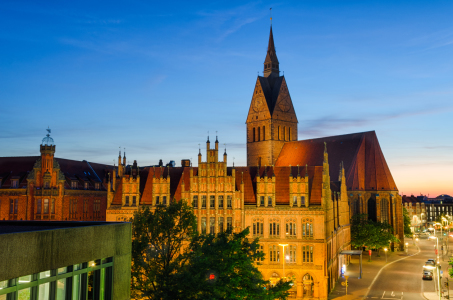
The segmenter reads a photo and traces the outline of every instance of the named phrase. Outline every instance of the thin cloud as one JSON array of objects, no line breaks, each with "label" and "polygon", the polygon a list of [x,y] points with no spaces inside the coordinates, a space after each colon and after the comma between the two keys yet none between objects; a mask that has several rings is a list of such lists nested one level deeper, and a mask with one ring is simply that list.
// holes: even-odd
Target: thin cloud
[{"label": "thin cloud", "polygon": [[305,129],[299,132],[299,135],[318,136],[322,136],[329,132],[334,128],[337,130],[340,129],[355,127],[364,127],[367,125],[395,119],[431,114],[442,113],[453,108],[450,105],[449,107],[445,107],[430,109],[422,109],[415,111],[394,113],[374,115],[369,115],[365,118],[339,118],[333,115],[326,116],[313,120],[304,121],[305,125],[301,127]]}]

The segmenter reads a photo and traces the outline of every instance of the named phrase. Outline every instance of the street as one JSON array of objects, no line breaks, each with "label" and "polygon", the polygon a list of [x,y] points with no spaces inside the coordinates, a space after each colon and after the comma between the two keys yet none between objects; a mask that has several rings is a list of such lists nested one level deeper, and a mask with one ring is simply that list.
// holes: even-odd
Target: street
[{"label": "street", "polygon": [[[420,239],[415,246],[410,238],[405,241],[409,243],[409,249],[408,253],[400,251],[398,252],[388,253],[388,263],[385,262],[385,253],[381,253],[380,258],[373,253],[372,262],[368,262],[368,257],[365,251],[363,257],[363,278],[358,280],[358,259],[353,257],[346,273],[349,276],[348,295],[345,295],[345,289],[339,283],[333,292],[329,295],[329,299],[339,298],[344,299],[400,299],[423,300],[438,300],[439,298],[436,292],[437,275],[433,280],[422,280],[422,274],[423,266],[428,259],[436,259],[435,249],[436,239]],[[446,290],[444,283],[448,275],[448,258],[446,248],[444,254],[444,262],[442,259],[441,253],[439,253],[439,259],[441,263],[443,273],[442,288]],[[449,254],[453,253],[451,246]]]},{"label": "street", "polygon": [[[437,277],[433,280],[422,280],[423,264],[429,259],[436,259],[434,246],[436,240],[419,239],[418,244],[420,250],[417,254],[416,246],[410,241],[409,248],[412,249],[412,256],[407,256],[403,251],[398,254],[402,259],[385,266],[377,277],[366,298],[373,299],[399,299],[426,300],[421,293],[435,293],[435,285],[437,281]],[[445,262],[442,263],[442,269],[445,273],[444,278],[446,277],[447,264],[447,256],[444,255]],[[439,260],[442,260],[441,255]]]}]

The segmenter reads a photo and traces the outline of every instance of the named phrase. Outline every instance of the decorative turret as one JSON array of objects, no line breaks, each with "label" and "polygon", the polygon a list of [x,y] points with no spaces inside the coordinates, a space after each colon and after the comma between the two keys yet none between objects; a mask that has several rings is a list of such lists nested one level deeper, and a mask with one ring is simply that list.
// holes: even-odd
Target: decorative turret
[{"label": "decorative turret", "polygon": [[44,174],[47,171],[52,172],[53,166],[53,160],[55,151],[55,147],[53,138],[50,137],[51,130],[52,129],[48,128],[46,137],[43,138],[42,143],[40,146],[41,159],[42,163],[42,173],[40,174]]},{"label": "decorative turret", "polygon": [[126,158],[125,147],[124,149],[123,164],[124,168],[126,165]]}]

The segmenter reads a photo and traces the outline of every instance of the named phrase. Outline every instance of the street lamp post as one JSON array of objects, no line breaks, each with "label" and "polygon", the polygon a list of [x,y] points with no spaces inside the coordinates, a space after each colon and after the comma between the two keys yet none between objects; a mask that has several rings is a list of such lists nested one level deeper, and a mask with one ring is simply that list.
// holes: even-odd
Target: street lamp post
[{"label": "street lamp post", "polygon": [[283,250],[283,256],[282,254],[283,258],[283,278],[285,278],[286,280],[285,269],[285,258],[286,260],[285,251],[285,247],[289,245],[287,244],[279,244],[279,246],[282,246]]},{"label": "street lamp post", "polygon": [[384,247],[385,254],[386,262],[387,264],[387,250],[389,249],[385,248]]},{"label": "street lamp post", "polygon": [[436,246],[437,244],[436,248],[437,252],[436,250],[437,254],[436,252],[437,256],[437,263],[439,263],[439,253],[438,249],[439,251],[438,246],[438,237],[433,237],[432,236],[429,238],[433,239],[435,238],[436,240]]},{"label": "street lamp post", "polygon": [[408,244],[406,241],[405,245],[406,247],[405,251],[406,249],[406,255],[408,255]]}]

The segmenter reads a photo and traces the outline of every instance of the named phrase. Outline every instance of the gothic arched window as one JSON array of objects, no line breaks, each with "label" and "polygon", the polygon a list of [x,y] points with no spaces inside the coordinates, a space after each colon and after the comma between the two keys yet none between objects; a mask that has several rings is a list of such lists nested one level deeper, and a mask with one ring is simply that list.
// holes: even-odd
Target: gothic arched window
[{"label": "gothic arched window", "polygon": [[368,201],[368,219],[373,221],[375,222],[377,221],[376,208],[376,200],[372,198],[371,197]]},{"label": "gothic arched window", "polygon": [[388,206],[388,200],[386,199],[382,199],[381,202],[381,222],[386,223],[390,222],[389,221]]}]

